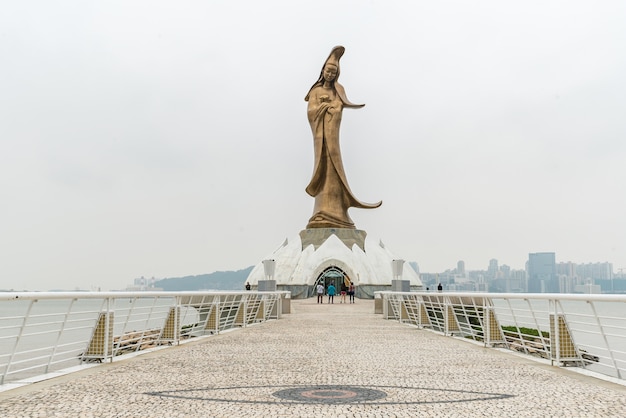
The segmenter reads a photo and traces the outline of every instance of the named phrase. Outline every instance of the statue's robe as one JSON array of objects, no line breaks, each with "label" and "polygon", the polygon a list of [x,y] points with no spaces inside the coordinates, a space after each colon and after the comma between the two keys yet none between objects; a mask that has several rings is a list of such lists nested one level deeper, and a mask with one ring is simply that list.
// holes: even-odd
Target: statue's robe
[{"label": "statue's robe", "polygon": [[[314,139],[314,151],[315,155],[313,176],[306,189],[307,193],[315,198],[314,212],[306,228],[356,228],[347,211],[350,207],[365,208],[375,208],[380,206],[383,201],[371,204],[360,201],[354,196],[348,184],[341,156],[339,134],[343,107],[358,108],[365,106],[351,103],[347,100],[344,89],[339,83],[335,82],[329,95],[328,89],[323,89],[323,82],[319,81],[312,87],[307,96],[308,106],[307,112]],[[321,111],[322,102],[321,95],[328,95],[330,104],[334,109],[333,115],[326,109]]]}]

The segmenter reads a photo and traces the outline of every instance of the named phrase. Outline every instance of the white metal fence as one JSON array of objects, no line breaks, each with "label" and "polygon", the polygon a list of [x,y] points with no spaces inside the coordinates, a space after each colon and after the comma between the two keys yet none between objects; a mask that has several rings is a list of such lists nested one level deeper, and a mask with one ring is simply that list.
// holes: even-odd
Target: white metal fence
[{"label": "white metal fence", "polygon": [[546,359],[557,365],[578,367],[619,379],[626,379],[626,295],[537,294],[453,293],[415,292],[377,292],[379,312],[387,319],[391,319],[440,332],[446,335],[462,337],[481,342],[486,346],[506,348],[529,355]]},{"label": "white metal fence", "polygon": [[282,315],[285,298],[289,298],[289,292],[50,292],[43,293],[29,292],[25,293],[0,293],[0,385],[53,372],[87,362],[111,360],[116,356],[164,345],[178,344],[181,340],[206,335],[271,319],[277,319]]}]

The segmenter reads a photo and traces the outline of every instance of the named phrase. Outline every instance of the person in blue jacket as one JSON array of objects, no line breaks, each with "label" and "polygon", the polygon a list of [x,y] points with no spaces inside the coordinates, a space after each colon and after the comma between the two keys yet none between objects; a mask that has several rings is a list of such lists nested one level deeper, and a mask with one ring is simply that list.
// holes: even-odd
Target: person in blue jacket
[{"label": "person in blue jacket", "polygon": [[331,283],[328,287],[327,292],[329,299],[328,297],[328,302],[330,303],[334,303],[334,296],[336,292],[336,290],[335,286]]}]

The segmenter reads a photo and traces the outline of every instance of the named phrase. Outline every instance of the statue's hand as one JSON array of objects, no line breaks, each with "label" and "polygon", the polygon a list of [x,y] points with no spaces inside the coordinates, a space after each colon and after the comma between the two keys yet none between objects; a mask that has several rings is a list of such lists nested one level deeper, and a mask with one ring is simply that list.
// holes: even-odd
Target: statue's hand
[{"label": "statue's hand", "polygon": [[332,120],[333,116],[338,113],[340,114],[341,113],[343,108],[341,102],[337,101],[333,101],[329,106],[327,110],[327,112],[329,115],[329,120]]},{"label": "statue's hand", "polygon": [[322,103],[318,108],[316,112],[316,118],[318,118],[322,116],[329,108],[329,104],[327,103]]}]

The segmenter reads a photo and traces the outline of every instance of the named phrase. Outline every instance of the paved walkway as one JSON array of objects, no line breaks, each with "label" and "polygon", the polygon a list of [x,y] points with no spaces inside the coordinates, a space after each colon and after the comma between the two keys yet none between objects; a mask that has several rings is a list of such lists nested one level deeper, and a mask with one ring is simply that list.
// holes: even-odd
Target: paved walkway
[{"label": "paved walkway", "polygon": [[292,312],[281,319],[101,366],[0,394],[0,417],[246,417],[250,416],[347,417],[441,417],[504,416],[525,417],[561,416],[574,417],[626,416],[626,387],[580,375],[567,370],[539,364],[534,361],[383,319],[373,313],[373,301],[357,300],[356,304],[317,305],[315,299],[292,301]]}]

